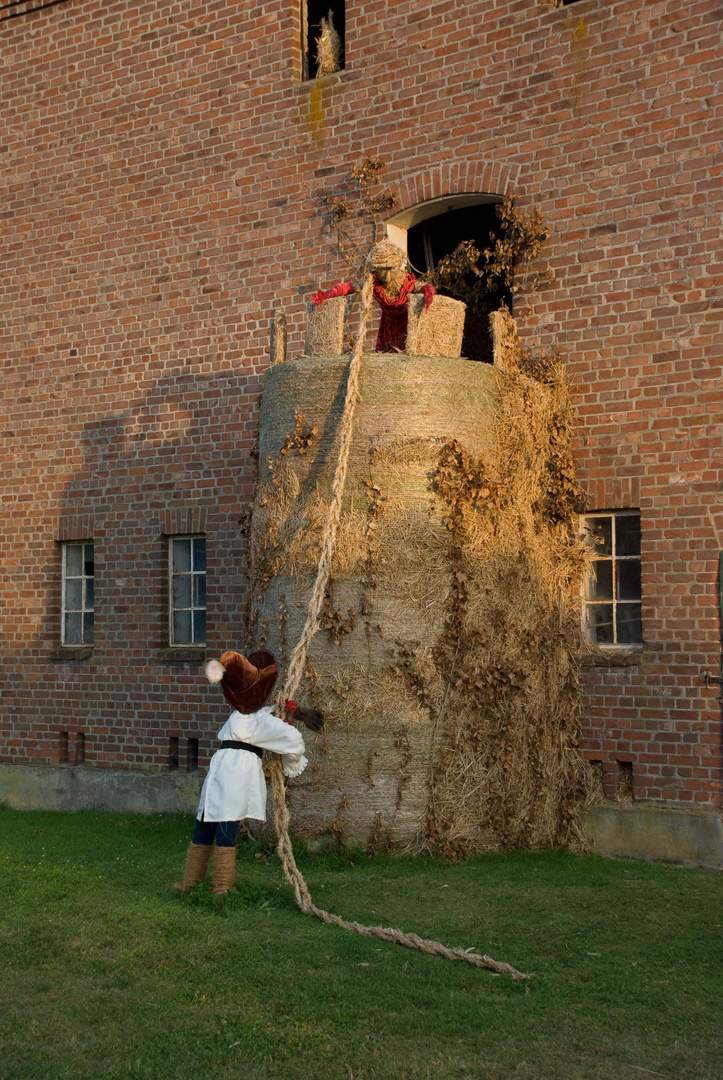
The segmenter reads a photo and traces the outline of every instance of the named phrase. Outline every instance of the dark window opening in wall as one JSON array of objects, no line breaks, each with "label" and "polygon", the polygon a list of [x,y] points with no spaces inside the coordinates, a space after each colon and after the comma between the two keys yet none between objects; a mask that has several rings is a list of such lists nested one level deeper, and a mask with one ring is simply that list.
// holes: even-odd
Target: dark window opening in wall
[{"label": "dark window opening in wall", "polygon": [[[499,236],[500,222],[495,210],[496,202],[487,202],[482,204],[455,209],[427,219],[408,229],[407,236],[408,258],[414,272],[420,275],[436,269],[443,256],[451,255],[463,241],[472,241],[478,250],[482,251],[490,246],[490,235]],[[512,295],[508,287],[487,291],[478,277],[472,271],[458,280],[457,284],[440,285],[439,293],[467,301],[462,349],[462,355],[476,361],[491,363],[493,358],[493,347],[488,316],[504,302],[512,311]],[[472,304],[467,295],[467,287],[480,285],[478,298]],[[477,266],[484,266],[482,257]]]},{"label": "dark window opening in wall", "polygon": [[176,771],[179,767],[179,737],[169,737],[169,754],[168,763],[169,771]]},{"label": "dark window opening in wall", "polygon": [[198,738],[187,738],[187,772],[193,772],[198,770],[198,758],[199,742]]},{"label": "dark window opening in wall", "polygon": [[63,646],[91,645],[94,641],[94,546],[92,542],[68,542],[63,544],[62,583],[62,610],[61,641]]},{"label": "dark window opening in wall", "polygon": [[641,532],[639,511],[627,511],[587,514],[583,519],[584,534],[593,558],[585,578],[583,598],[585,632],[591,641],[601,646],[638,645],[643,643],[641,605]]},{"label": "dark window opening in wall", "polygon": [[204,646],[206,639],[206,538],[199,536],[174,537],[169,540],[169,641],[172,646]]},{"label": "dark window opening in wall", "polygon": [[60,764],[66,764],[69,760],[69,732],[59,732],[58,760]]},{"label": "dark window opening in wall", "polygon": [[85,764],[85,733],[77,732],[75,739],[75,765],[78,766]]},{"label": "dark window opening in wall", "polygon": [[345,18],[345,0],[302,0],[302,25],[303,79],[308,80],[327,75],[344,68]]}]

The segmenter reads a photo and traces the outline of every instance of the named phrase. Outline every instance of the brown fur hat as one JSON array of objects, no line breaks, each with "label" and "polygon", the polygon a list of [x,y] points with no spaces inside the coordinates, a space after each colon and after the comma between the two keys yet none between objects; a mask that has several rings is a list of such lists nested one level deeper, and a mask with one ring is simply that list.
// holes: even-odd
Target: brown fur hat
[{"label": "brown fur hat", "polygon": [[224,696],[233,709],[246,714],[255,712],[264,705],[271,693],[278,677],[278,669],[276,660],[272,653],[265,651],[255,652],[246,657],[236,651],[228,651],[222,654],[220,662],[224,670],[220,683]]}]

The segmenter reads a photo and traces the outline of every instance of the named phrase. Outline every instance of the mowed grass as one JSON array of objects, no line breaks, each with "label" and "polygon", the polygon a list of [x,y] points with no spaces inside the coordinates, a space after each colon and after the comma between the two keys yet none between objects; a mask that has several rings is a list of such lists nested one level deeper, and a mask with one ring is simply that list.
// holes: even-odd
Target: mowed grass
[{"label": "mowed grass", "polygon": [[401,927],[452,945],[472,946],[534,975],[532,982],[519,982],[325,926],[298,913],[276,858],[250,842],[240,848],[236,890],[222,903],[205,886],[184,897],[171,890],[181,871],[192,822],[182,817],[23,813],[0,809],[0,1077],[63,1080],[209,1080],[271,1078],[323,1080],[501,1077],[579,1080],[641,1080],[653,1076],[702,1080],[723,1078],[722,878],[719,873],[575,856],[562,852],[491,855],[450,867],[430,858],[399,860],[351,853],[299,858],[317,903],[350,919]]}]

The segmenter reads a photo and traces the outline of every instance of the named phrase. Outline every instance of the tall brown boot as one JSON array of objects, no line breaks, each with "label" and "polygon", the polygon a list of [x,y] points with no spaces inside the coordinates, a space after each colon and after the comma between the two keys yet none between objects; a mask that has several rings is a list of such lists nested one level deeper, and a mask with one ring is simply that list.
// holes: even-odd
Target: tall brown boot
[{"label": "tall brown boot", "polygon": [[226,895],[234,884],[235,874],[236,850],[235,846],[229,847],[216,845],[212,866],[212,892],[216,895]]},{"label": "tall brown boot", "polygon": [[198,883],[204,880],[212,850],[212,845],[198,845],[191,842],[188,847],[183,880],[182,884],[177,884],[173,887],[182,892],[186,892]]}]

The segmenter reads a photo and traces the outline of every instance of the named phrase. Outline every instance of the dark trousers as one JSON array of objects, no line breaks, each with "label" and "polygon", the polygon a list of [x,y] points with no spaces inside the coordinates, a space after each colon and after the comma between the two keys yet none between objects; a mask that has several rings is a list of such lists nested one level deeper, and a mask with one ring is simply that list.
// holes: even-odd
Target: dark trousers
[{"label": "dark trousers", "polygon": [[197,819],[191,843],[198,845],[212,845],[215,837],[217,847],[234,847],[240,824],[240,821],[208,822]]}]

